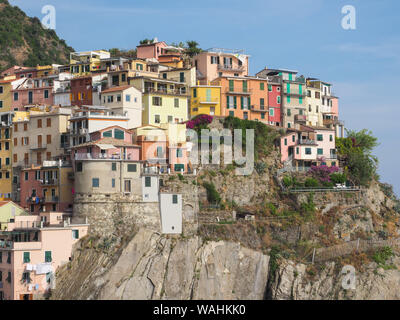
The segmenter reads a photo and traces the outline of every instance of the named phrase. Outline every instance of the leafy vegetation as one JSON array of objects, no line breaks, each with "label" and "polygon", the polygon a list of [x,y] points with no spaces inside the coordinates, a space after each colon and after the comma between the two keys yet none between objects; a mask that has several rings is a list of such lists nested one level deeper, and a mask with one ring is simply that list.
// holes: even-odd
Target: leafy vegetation
[{"label": "leafy vegetation", "polygon": [[0,69],[5,69],[13,65],[20,64],[25,66],[48,65],[53,63],[64,64],[69,62],[69,53],[75,50],[67,45],[64,40],[58,38],[54,30],[48,30],[43,27],[39,19],[35,17],[33,18],[27,17],[25,13],[17,7],[11,6],[7,0],[1,0],[0,15]]},{"label": "leafy vegetation", "polygon": [[260,122],[256,121],[246,120],[242,120],[235,117],[229,116],[224,119],[224,128],[235,129],[242,129],[242,142],[243,146],[246,146],[246,129],[254,129],[254,139],[255,161],[261,156],[269,155],[274,146],[274,141],[279,135],[279,133]]},{"label": "leafy vegetation", "polygon": [[391,247],[386,246],[386,247],[383,248],[375,252],[373,256],[372,257],[374,261],[378,264],[378,267],[381,267],[385,269],[391,269],[394,267],[386,264],[388,259],[395,255],[394,254],[393,251]]},{"label": "leafy vegetation", "polygon": [[207,193],[207,199],[209,203],[215,204],[219,204],[221,201],[221,197],[217,190],[216,191],[215,185],[211,182],[203,182],[203,187],[206,189]]},{"label": "leafy vegetation", "polygon": [[347,171],[349,176],[349,180],[356,184],[367,186],[376,177],[376,173],[378,161],[376,157],[372,154],[372,150],[378,145],[377,138],[373,136],[371,131],[364,129],[360,131],[346,130],[347,138],[336,138],[336,145],[340,158],[345,162],[345,168]]},{"label": "leafy vegetation", "polygon": [[131,58],[135,59],[137,57],[137,53],[136,49],[124,50],[116,48],[111,48],[109,50],[111,57],[118,57]]}]

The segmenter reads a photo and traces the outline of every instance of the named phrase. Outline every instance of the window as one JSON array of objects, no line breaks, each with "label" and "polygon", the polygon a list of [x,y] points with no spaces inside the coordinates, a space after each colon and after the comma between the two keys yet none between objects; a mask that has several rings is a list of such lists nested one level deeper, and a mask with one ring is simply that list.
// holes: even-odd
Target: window
[{"label": "window", "polygon": [[75,239],[79,239],[79,230],[72,230],[72,238]]},{"label": "window", "polygon": [[13,157],[13,161],[15,164],[18,160],[17,159],[17,154],[14,154]]},{"label": "window", "polygon": [[12,283],[11,282],[12,275],[11,277],[11,272],[8,272],[8,275],[6,280],[8,283]]},{"label": "window", "polygon": [[279,96],[277,96],[277,104],[281,104],[281,97]]},{"label": "window", "polygon": [[117,169],[117,167],[116,169],[117,165],[114,161],[112,164],[112,171],[116,171]]},{"label": "window", "polygon": [[260,90],[264,90],[264,83],[262,82],[260,82]]},{"label": "window", "polygon": [[9,142],[6,142],[5,145],[5,150],[9,150]]},{"label": "window", "polygon": [[25,131],[29,130],[27,128],[27,123],[24,123],[24,131]]},{"label": "window", "polygon": [[92,178],[92,187],[97,188],[99,187],[99,178]]},{"label": "window", "polygon": [[160,146],[158,146],[157,149],[157,158],[162,158],[163,156],[163,148]]},{"label": "window", "polygon": [[124,140],[124,131],[117,129],[115,129],[114,132],[114,137],[115,139]]},{"label": "window", "polygon": [[0,86],[0,94],[3,94],[3,86]]},{"label": "window", "polygon": [[229,91],[232,91],[230,92],[234,91],[234,81],[233,80],[229,80]]},{"label": "window", "polygon": [[272,118],[274,115],[274,108],[270,108],[269,110],[269,114]]},{"label": "window", "polygon": [[330,135],[330,142],[334,141],[333,140],[333,135]]},{"label": "window", "polygon": [[111,95],[109,96],[107,96],[107,101],[108,103],[112,103],[113,101],[113,96]]},{"label": "window", "polygon": [[284,141],[284,145],[287,146],[287,138],[285,138]]},{"label": "window", "polygon": [[[11,264],[11,253],[12,252],[8,251],[7,258],[7,263],[10,264]],[[9,277],[11,273],[9,271]]]},{"label": "window", "polygon": [[14,126],[14,132],[17,132],[18,130],[18,123],[15,123]]},{"label": "window", "polygon": [[174,106],[175,108],[179,108],[179,100],[180,99],[176,98],[174,100]]},{"label": "window", "polygon": [[260,106],[261,110],[264,110],[264,105],[265,101],[264,98],[260,98]]},{"label": "window", "polygon": [[172,202],[173,204],[177,204],[178,202],[178,196],[177,195],[173,195],[172,198]]},{"label": "window", "polygon": [[307,90],[307,96],[310,97],[311,97],[311,90]]},{"label": "window", "polygon": [[268,91],[271,92],[272,92],[272,85],[268,85]]},{"label": "window", "polygon": [[317,134],[317,141],[323,141],[323,135],[321,134]]},{"label": "window", "polygon": [[261,119],[265,119],[265,113],[261,113]]},{"label": "window", "polygon": [[47,124],[46,123],[47,127],[51,127],[51,118],[47,118],[46,120]]},{"label": "window", "polygon": [[299,154],[299,147],[296,147],[296,154]]},{"label": "window", "polygon": [[181,158],[183,156],[182,153],[182,149],[179,149],[179,147],[176,151],[176,156],[177,158]]},{"label": "window", "polygon": [[82,172],[83,170],[83,163],[81,162],[77,162],[76,165],[76,171],[78,172]]},{"label": "window", "polygon": [[48,90],[44,90],[44,98],[47,99],[49,98],[49,91]]},{"label": "window", "polygon": [[129,169],[126,171],[131,172],[137,172],[137,165],[135,164],[128,164],[127,168]]},{"label": "window", "polygon": [[197,98],[197,90],[195,87],[193,90],[193,97],[196,98]]},{"label": "window", "polygon": [[37,122],[37,128],[42,128],[42,119],[38,119]]},{"label": "window", "polygon": [[248,90],[248,83],[246,79],[244,82],[243,80],[243,92],[247,92]]},{"label": "window", "polygon": [[305,154],[307,155],[311,155],[312,154],[311,149],[312,148],[305,148]]},{"label": "window", "polygon": [[115,180],[113,177],[111,181],[112,183],[112,188],[115,188]]},{"label": "window", "polygon": [[45,262],[52,262],[52,252],[50,251],[45,251]]},{"label": "window", "polygon": [[131,95],[128,94],[125,96],[126,100],[125,98],[126,102],[130,102],[131,100]]},{"label": "window", "polygon": [[19,96],[18,92],[15,92],[14,95],[14,101],[18,101],[19,97]]},{"label": "window", "polygon": [[117,102],[121,102],[122,100],[121,101],[122,97],[121,99],[121,94],[117,94]]},{"label": "window", "polygon": [[145,187],[151,187],[151,177],[145,177]]},{"label": "window", "polygon": [[291,116],[291,109],[287,109],[287,116]]},{"label": "window", "polygon": [[229,116],[234,117],[234,111],[229,111]]},{"label": "window", "polygon": [[121,75],[121,81],[124,82],[126,81],[126,74],[124,73],[122,74]]},{"label": "window", "polygon": [[315,98],[318,99],[320,98],[320,92],[315,92]]},{"label": "window", "polygon": [[27,181],[29,180],[29,172],[25,172],[25,178],[24,176],[26,182]]},{"label": "window", "polygon": [[318,148],[317,150],[317,154],[320,155],[324,154],[323,153],[323,149],[322,148]]},{"label": "window", "polygon": [[160,97],[153,97],[152,100],[154,106],[162,106],[162,98]]},{"label": "window", "polygon": [[51,135],[47,135],[46,140],[47,140],[47,144],[51,144]]},{"label": "window", "polygon": [[292,135],[292,142],[295,142],[295,135]]},{"label": "window", "polygon": [[24,252],[23,255],[23,262],[25,263],[29,263],[30,261],[30,252]]},{"label": "window", "polygon": [[[2,263],[2,256],[3,252],[0,252],[0,263]],[[0,271],[0,283],[2,280],[2,275]]]},{"label": "window", "polygon": [[112,130],[108,130],[110,131],[103,132],[103,137],[112,137]]},{"label": "window", "polygon": [[159,124],[160,122],[160,115],[155,115],[155,123]]},{"label": "window", "polygon": [[125,180],[124,183],[124,191],[130,193],[131,191],[131,180]]}]

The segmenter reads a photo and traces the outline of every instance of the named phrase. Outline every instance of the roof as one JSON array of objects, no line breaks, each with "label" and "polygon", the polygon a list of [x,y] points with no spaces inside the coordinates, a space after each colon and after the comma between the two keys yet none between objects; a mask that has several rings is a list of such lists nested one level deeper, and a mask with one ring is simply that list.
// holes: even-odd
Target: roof
[{"label": "roof", "polygon": [[10,200],[6,200],[4,201],[0,201],[0,207],[4,206],[5,205],[10,203],[17,207],[18,207],[23,210],[26,210],[24,209],[16,203]]},{"label": "roof", "polygon": [[102,91],[102,93],[106,93],[113,92],[121,91],[134,87],[133,85],[125,85],[127,86],[123,86],[113,87]]},{"label": "roof", "polygon": [[304,125],[300,125],[301,132],[302,131],[313,131],[320,130],[333,131],[336,129],[331,129],[326,127],[312,126]]},{"label": "roof", "polygon": [[75,148],[74,149],[82,147],[91,146],[99,144],[106,144],[113,145],[117,147],[132,147],[141,148],[139,145],[131,143],[121,140],[109,137],[106,137],[98,140],[85,143],[71,147],[71,148]]}]

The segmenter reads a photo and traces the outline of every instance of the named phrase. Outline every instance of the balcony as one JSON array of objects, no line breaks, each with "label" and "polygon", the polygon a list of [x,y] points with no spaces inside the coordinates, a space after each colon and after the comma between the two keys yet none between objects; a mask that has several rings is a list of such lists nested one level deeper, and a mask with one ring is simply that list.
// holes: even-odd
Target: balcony
[{"label": "balcony", "polygon": [[240,66],[234,67],[233,65],[227,64],[219,64],[218,66],[218,70],[224,71],[239,72],[243,72],[244,70],[244,66]]},{"label": "balcony", "polygon": [[188,96],[188,94],[186,90],[174,89],[167,89],[159,88],[157,89],[149,87],[144,89],[144,93],[146,94],[150,94],[169,95],[177,95]]},{"label": "balcony", "polygon": [[297,122],[306,122],[307,118],[306,115],[295,115],[294,120]]},{"label": "balcony", "polygon": [[337,119],[323,119],[323,125],[326,126],[335,125],[344,126],[344,121]]},{"label": "balcony", "polygon": [[202,104],[218,104],[220,101],[220,99],[218,98],[199,98],[199,103]]},{"label": "balcony", "polygon": [[244,89],[230,88],[226,88],[225,91],[225,93],[229,94],[244,95],[251,95],[252,91],[252,89]]},{"label": "balcony", "polygon": [[266,112],[268,111],[268,107],[267,107],[264,105],[251,105],[251,110],[254,111]]},{"label": "balcony", "polygon": [[44,203],[58,203],[59,201],[59,197],[57,196],[50,196],[52,197],[47,197],[44,199]]},{"label": "balcony", "polygon": [[[130,154],[126,155],[116,155],[100,154],[80,153],[76,153],[75,156],[75,160],[130,160],[134,161],[135,159],[132,159]],[[137,161],[139,161],[139,160],[135,160]]]},{"label": "balcony", "polygon": [[47,149],[47,144],[45,144],[41,143],[43,144],[30,145],[30,150],[42,150]]},{"label": "balcony", "polygon": [[302,97],[306,97],[306,91],[303,90],[301,93],[299,90],[292,89],[294,90],[290,89],[288,93],[288,91],[286,86],[283,86],[283,93],[286,95]]},{"label": "balcony", "polygon": [[42,197],[29,197],[26,199],[27,203],[34,204],[43,204],[44,202],[44,198]]},{"label": "balcony", "polygon": [[311,139],[300,139],[298,142],[299,145],[317,145],[316,141]]},{"label": "balcony", "polygon": [[46,179],[44,180],[43,180],[41,184],[45,186],[51,186],[58,185],[58,179]]},{"label": "balcony", "polygon": [[12,169],[12,165],[10,164],[6,164],[4,165],[0,165],[0,170],[2,171],[4,171],[2,170],[7,171]]}]

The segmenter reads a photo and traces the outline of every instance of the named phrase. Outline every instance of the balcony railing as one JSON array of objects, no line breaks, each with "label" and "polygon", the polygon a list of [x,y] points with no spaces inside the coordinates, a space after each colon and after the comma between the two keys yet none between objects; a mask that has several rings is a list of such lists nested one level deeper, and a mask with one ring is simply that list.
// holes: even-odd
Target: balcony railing
[{"label": "balcony railing", "polygon": [[218,98],[209,98],[211,99],[203,98],[199,98],[199,103],[202,104],[216,104],[220,102],[220,99]]},{"label": "balcony railing", "polygon": [[104,154],[98,153],[100,154],[80,153],[76,153],[75,156],[75,160],[133,160],[130,154],[126,155],[115,154],[115,155]]},{"label": "balcony railing", "polygon": [[145,88],[144,91],[144,93],[148,94],[152,94],[171,95],[183,95],[187,96],[188,95],[187,90],[171,89],[163,89],[157,88],[159,89],[151,88]]},{"label": "balcony railing", "polygon": [[299,145],[317,145],[316,141],[311,139],[300,139],[298,142]]},{"label": "balcony railing", "polygon": [[47,197],[44,199],[44,203],[58,203],[59,201],[59,197],[57,196],[50,196],[52,197]]},{"label": "balcony railing", "polygon": [[250,95],[252,93],[252,89],[247,88],[247,89],[240,88],[242,89],[234,88],[226,88],[225,92],[231,94],[235,94]]},{"label": "balcony railing", "polygon": [[266,111],[264,112],[268,111],[268,107],[267,107],[264,105],[251,105],[251,110],[256,111]]},{"label": "balcony railing", "polygon": [[233,65],[227,64],[219,64],[218,66],[218,70],[227,71],[235,71],[240,72],[244,71],[244,66],[240,66],[234,67]]},{"label": "balcony railing", "polygon": [[29,203],[34,204],[43,204],[44,202],[44,198],[42,197],[29,197],[25,200]]},{"label": "balcony railing", "polygon": [[58,183],[58,179],[46,179],[44,180],[43,180],[41,184],[44,185],[50,186],[51,185],[57,185]]},{"label": "balcony railing", "polygon": [[294,120],[300,122],[306,122],[307,118],[306,115],[295,115]]},{"label": "balcony railing", "polygon": [[45,149],[47,148],[47,144],[45,144],[41,143],[43,144],[30,145],[30,150],[40,150]]}]

